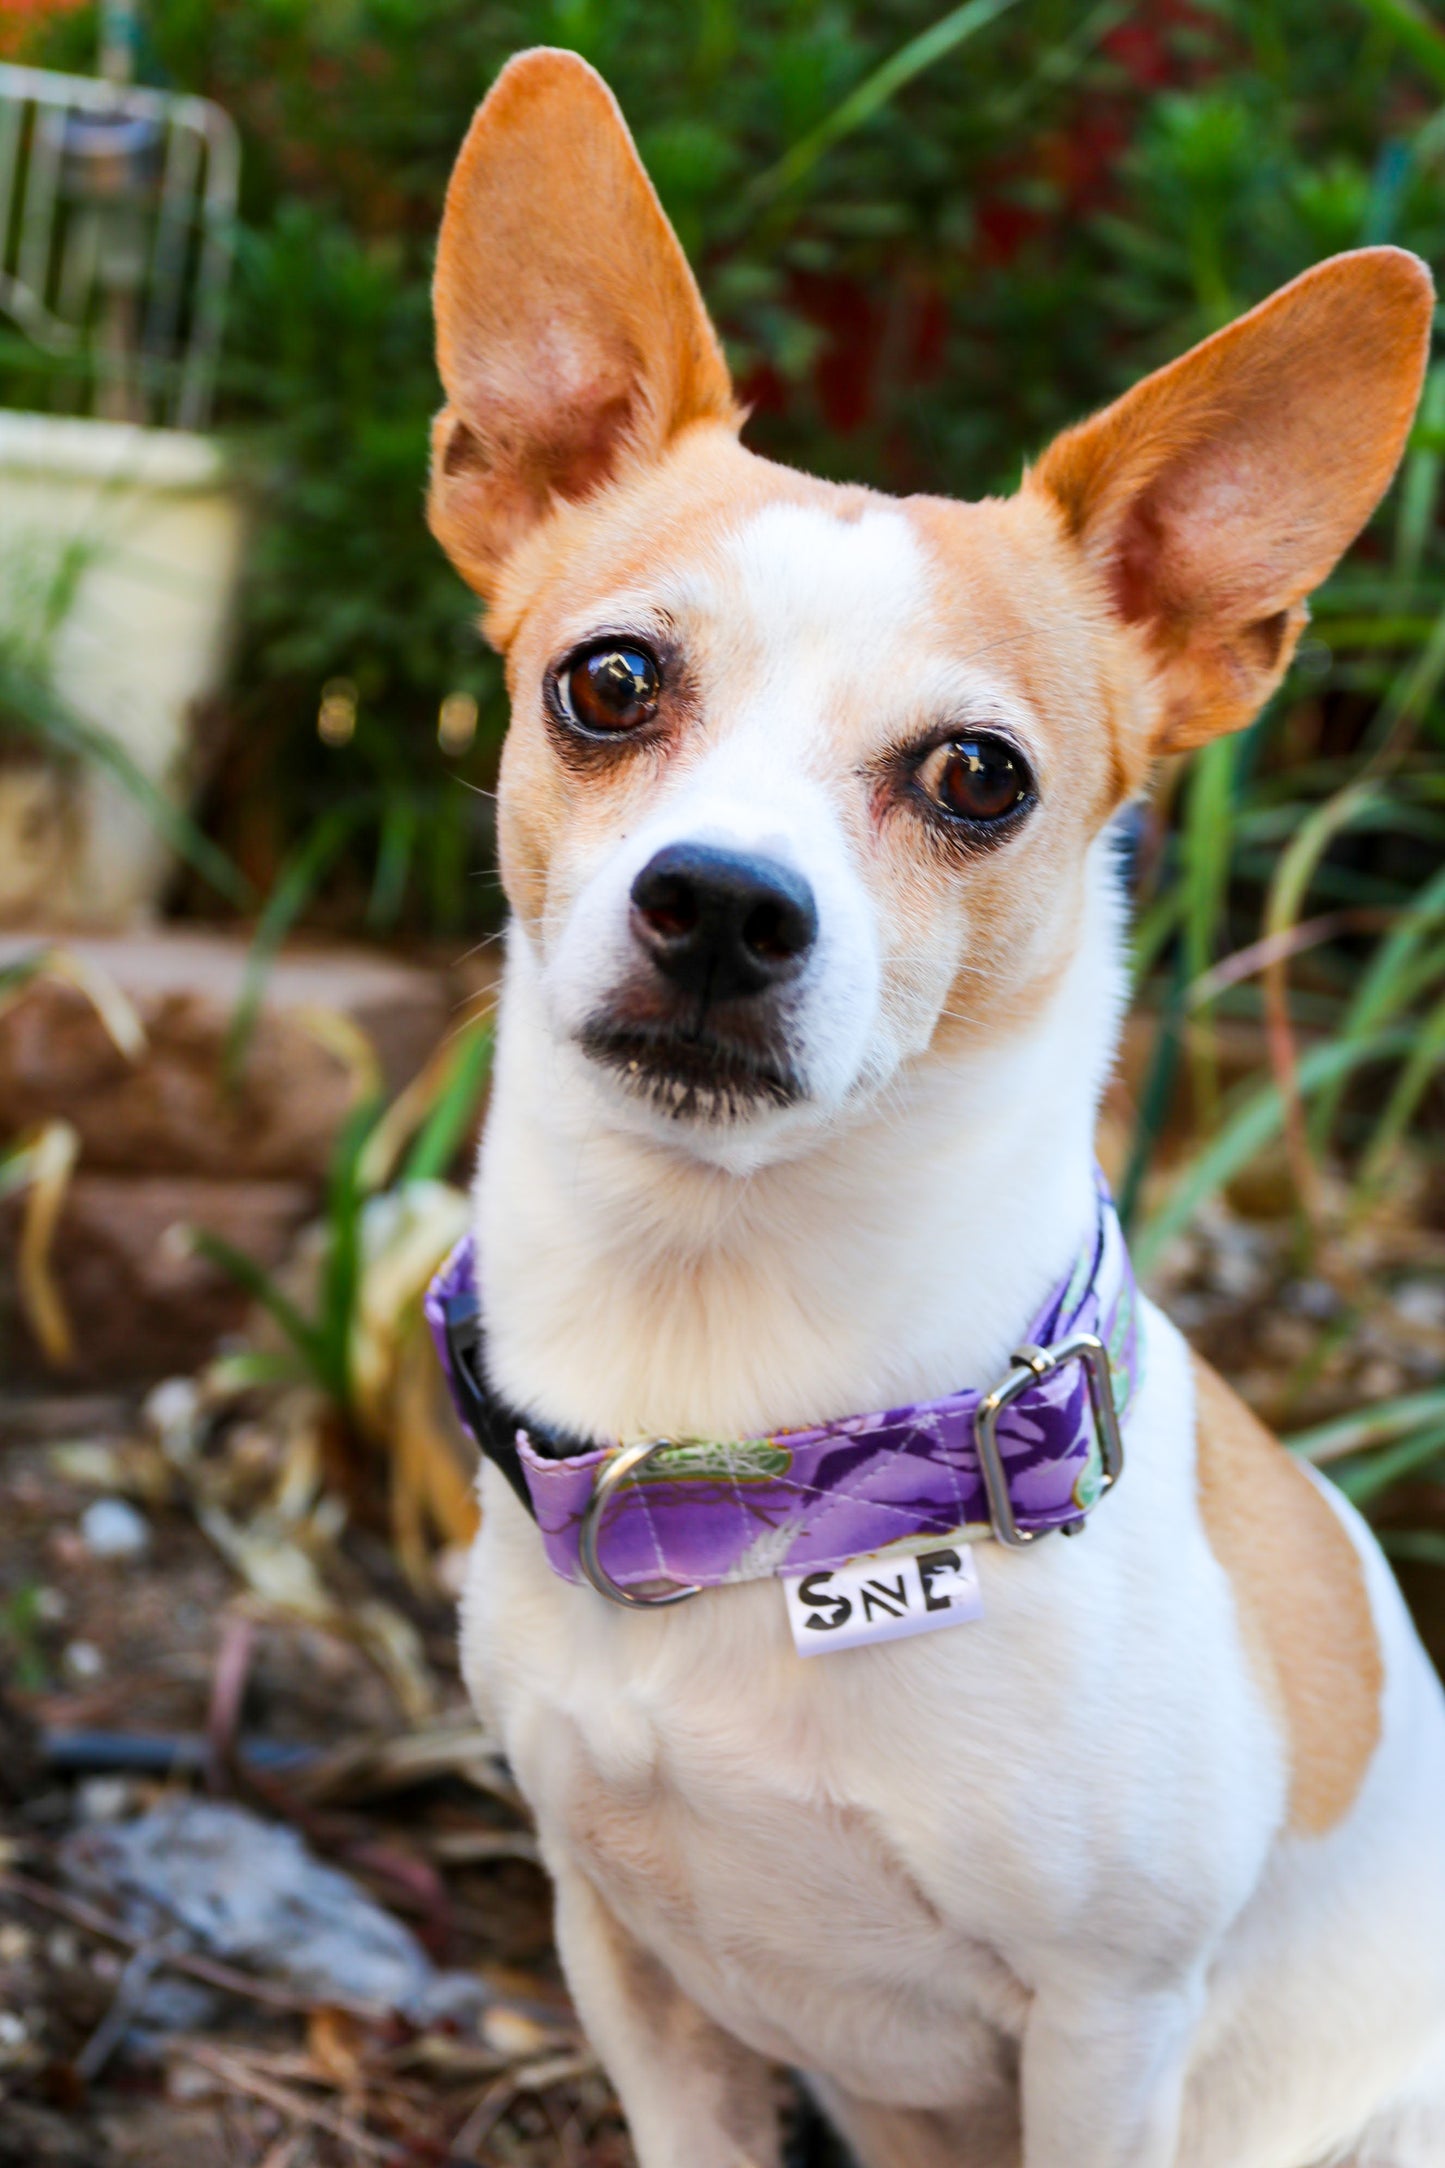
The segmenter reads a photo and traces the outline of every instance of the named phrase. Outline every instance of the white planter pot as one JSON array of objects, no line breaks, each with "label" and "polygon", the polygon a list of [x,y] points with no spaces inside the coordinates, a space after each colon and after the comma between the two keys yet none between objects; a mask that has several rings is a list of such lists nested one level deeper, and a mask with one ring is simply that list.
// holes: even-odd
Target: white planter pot
[{"label": "white planter pot", "polygon": [[[49,676],[56,691],[81,717],[112,734],[156,787],[179,807],[192,784],[191,737],[196,703],[218,688],[225,664],[243,548],[243,511],[214,440],[181,432],[0,410],[0,638],[28,633],[68,551],[79,568],[72,603],[49,644]],[[145,812],[116,782],[87,764],[75,774],[21,750],[0,763],[0,923],[117,926],[143,918],[155,906],[169,870],[170,852]]]}]

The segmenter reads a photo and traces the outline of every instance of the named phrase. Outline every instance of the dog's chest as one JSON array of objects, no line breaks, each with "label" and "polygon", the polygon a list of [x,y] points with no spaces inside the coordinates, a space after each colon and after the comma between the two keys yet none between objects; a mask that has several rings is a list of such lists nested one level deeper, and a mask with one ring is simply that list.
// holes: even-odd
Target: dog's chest
[{"label": "dog's chest", "polygon": [[486,1485],[484,1527],[470,1573],[463,1650],[469,1686],[496,1717],[556,1875],[583,1874],[624,1928],[665,1962],[680,1986],[729,2031],[765,2052],[916,2105],[953,2103],[1004,2083],[1031,1998],[1059,1951],[1141,1946],[1140,1961],[1163,1961],[1231,1913],[1254,1874],[1281,1783],[1268,1719],[1243,1663],[1227,1586],[1200,1533],[1186,1455],[1191,1410],[1183,1351],[1160,1319],[1150,1317],[1151,1363],[1137,1411],[1132,1472],[1077,1543],[1052,1542],[1018,1558],[980,1546],[984,1617],[909,1641],[799,1659],[776,1582],[729,1588],[657,1615],[624,1614],[547,1572],[534,1529],[500,1480]]},{"label": "dog's chest", "polygon": [[946,2103],[976,2089],[1006,2061],[1023,2025],[1030,1997],[991,1937],[981,1884],[1001,1871],[979,1860],[977,1884],[950,1829],[946,1800],[929,1800],[924,1833],[902,1802],[907,1782],[886,1742],[871,1748],[864,1728],[822,1739],[802,1712],[716,1690],[706,1690],[707,1724],[690,1726],[681,1707],[640,1704],[586,1712],[530,1696],[507,1729],[509,1749],[536,1808],[548,1858],[585,1877],[622,1925],[663,1960],[686,1993],[734,2034],[775,2059],[866,2075],[874,2095]]}]

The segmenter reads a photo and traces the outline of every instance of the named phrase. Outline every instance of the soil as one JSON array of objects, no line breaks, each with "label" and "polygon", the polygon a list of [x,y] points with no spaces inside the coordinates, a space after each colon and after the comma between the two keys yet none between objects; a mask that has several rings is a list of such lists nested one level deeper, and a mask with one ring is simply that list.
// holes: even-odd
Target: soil
[{"label": "soil", "polygon": [[[577,2034],[551,1947],[549,1894],[521,1808],[470,1781],[463,1756],[420,1782],[333,1787],[330,1798],[260,1769],[223,1741],[212,1771],[181,1779],[104,1767],[107,1743],[160,1736],[198,1746],[216,1725],[217,1682],[241,1631],[248,1642],[244,1698],[231,1728],[238,1739],[327,1750],[475,1730],[457,1676],[448,1605],[417,1602],[398,1582],[381,1544],[361,1538],[343,1562],[415,1628],[435,1702],[422,1725],[369,1651],[330,1626],[256,1607],[183,1498],[140,1506],[150,1538],[141,1557],[94,1558],[80,1529],[97,1487],[72,1471],[128,1450],[136,1420],[120,1409],[76,1440],[12,1443],[0,1456],[0,1653],[5,1665],[0,1795],[0,2163],[5,2168],[117,2168],[133,2162],[149,2168],[299,2168],[365,2160],[442,2161],[480,2104],[491,2127],[481,2159],[520,2164],[574,2162],[624,2168],[631,2157],[614,2103]],[[121,1992],[127,1951],[21,1892],[37,1881],[72,1903],[55,1870],[56,1845],[68,1829],[144,1810],[178,1781],[206,1785],[296,1823],[313,1848],[407,1920],[437,1962],[475,1972],[496,1992],[483,2034],[417,2033],[392,2021],[371,2026],[321,2006],[284,2013],[233,1995],[172,2034],[126,2039],[92,2082],[83,2077],[85,2051]],[[94,1735],[91,1767],[56,1768],[79,1732]],[[496,1854],[466,1865],[448,1858],[459,1841]],[[336,2129],[305,2120],[320,2110]]]}]

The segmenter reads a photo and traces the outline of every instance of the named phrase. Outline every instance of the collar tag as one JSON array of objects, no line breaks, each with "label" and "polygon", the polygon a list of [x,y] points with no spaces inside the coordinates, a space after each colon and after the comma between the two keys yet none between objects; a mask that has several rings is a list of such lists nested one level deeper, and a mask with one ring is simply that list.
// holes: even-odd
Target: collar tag
[{"label": "collar tag", "polygon": [[803,1657],[931,1632],[982,1617],[983,1605],[976,1560],[967,1541],[910,1551],[892,1548],[855,1559],[840,1567],[782,1578],[796,1650]]}]

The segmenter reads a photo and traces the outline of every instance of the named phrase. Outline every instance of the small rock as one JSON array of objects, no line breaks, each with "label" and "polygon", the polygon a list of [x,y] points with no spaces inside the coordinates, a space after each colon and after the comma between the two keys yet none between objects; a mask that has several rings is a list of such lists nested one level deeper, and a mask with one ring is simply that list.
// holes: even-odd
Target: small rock
[{"label": "small rock", "polygon": [[142,1514],[125,1500],[114,1497],[97,1499],[87,1506],[80,1519],[80,1534],[90,1555],[98,1559],[134,1559],[144,1554],[150,1544],[150,1529]]},{"label": "small rock", "polygon": [[119,1906],[128,1925],[146,1936],[178,1929],[191,1947],[260,1971],[319,1999],[358,2000],[397,2010],[419,2022],[475,2020],[487,1991],[472,1975],[437,1971],[415,1936],[344,1873],[317,1860],[295,1832],[228,1803],[181,1799],[158,1807],[130,1822],[74,1830],[60,1846],[61,1868],[70,1882]]},{"label": "small rock", "polygon": [[1237,1226],[1224,1225],[1214,1231],[1213,1250],[1208,1273],[1211,1284],[1217,1292],[1235,1301],[1246,1301],[1261,1294],[1268,1284],[1268,1270],[1257,1238],[1252,1230]]},{"label": "small rock", "polygon": [[179,1465],[193,1457],[200,1411],[200,1391],[193,1378],[177,1376],[162,1380],[147,1395],[142,1405],[143,1419],[155,1434],[167,1458]]},{"label": "small rock", "polygon": [[62,1655],[63,1668],[73,1678],[79,1681],[88,1681],[96,1679],[104,1673],[105,1661],[100,1649],[87,1640],[74,1640],[66,1646]]},{"label": "small rock", "polygon": [[1445,1330],[1445,1280],[1410,1280],[1399,1285],[1394,1292],[1394,1306],[1399,1315],[1409,1324],[1428,1330]]},{"label": "small rock", "polygon": [[1292,1280],[1281,1289],[1282,1304],[1299,1316],[1317,1322],[1328,1322],[1340,1313],[1342,1300],[1337,1290],[1326,1280],[1311,1277]]},{"label": "small rock", "polygon": [[490,1999],[488,1989],[475,1975],[453,1970],[436,1972],[407,2002],[404,2013],[410,2022],[422,2028],[440,2025],[466,2031],[476,2027]]},{"label": "small rock", "polygon": [[128,1777],[114,1775],[95,1775],[85,1779],[77,1786],[76,1799],[77,1819],[91,1825],[118,1821],[134,1808],[136,1799],[135,1788]]},{"label": "small rock", "polygon": [[160,2046],[176,2033],[198,2034],[215,2023],[225,1999],[215,1991],[187,1978],[162,1972],[148,1982],[125,2043],[130,2060],[146,2060],[152,2049]]}]

